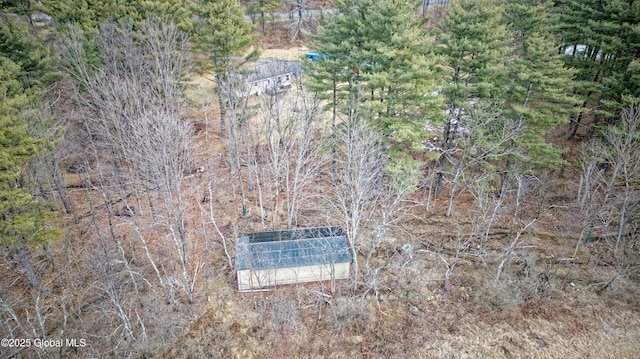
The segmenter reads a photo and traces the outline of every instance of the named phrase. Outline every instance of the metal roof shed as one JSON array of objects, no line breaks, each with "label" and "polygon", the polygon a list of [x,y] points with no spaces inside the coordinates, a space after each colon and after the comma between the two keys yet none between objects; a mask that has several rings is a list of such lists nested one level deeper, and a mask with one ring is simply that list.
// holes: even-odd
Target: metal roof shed
[{"label": "metal roof shed", "polygon": [[321,227],[252,233],[236,240],[235,268],[238,280],[238,287],[240,291],[258,290],[269,286],[348,278],[351,258],[346,239],[341,227]]}]

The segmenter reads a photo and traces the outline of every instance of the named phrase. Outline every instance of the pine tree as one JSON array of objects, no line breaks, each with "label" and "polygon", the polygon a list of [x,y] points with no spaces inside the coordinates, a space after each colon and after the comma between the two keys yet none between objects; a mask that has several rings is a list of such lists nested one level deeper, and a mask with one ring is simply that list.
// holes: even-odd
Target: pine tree
[{"label": "pine tree", "polygon": [[[338,105],[344,103],[348,91],[347,85],[354,74],[347,64],[347,57],[351,49],[348,30],[353,20],[350,12],[351,8],[350,3],[344,2],[335,2],[335,13],[328,16],[315,34],[309,34],[313,42],[312,49],[320,55],[313,61],[303,62],[304,73],[310,75],[305,80],[305,87],[320,99],[329,101],[327,107],[332,110],[332,128],[335,133],[335,128],[339,111]],[[349,112],[342,106],[343,112]]]},{"label": "pine tree", "polygon": [[192,25],[188,8],[182,0],[132,0],[128,1],[108,0],[41,0],[36,7],[40,10],[52,16],[58,24],[65,24],[69,23],[79,26],[87,34],[97,31],[100,24],[106,21],[121,23],[133,22],[135,24],[140,25],[150,17],[165,17],[170,19],[183,31],[189,31]]},{"label": "pine tree", "polygon": [[0,13],[0,56],[4,56],[19,66],[19,72],[16,77],[24,86],[28,88],[32,87],[37,88],[50,84],[58,78],[59,74],[49,62],[50,56],[48,47],[43,44],[43,40],[32,33],[26,22],[19,18]]},{"label": "pine tree", "polygon": [[459,115],[461,109],[469,105],[470,100],[485,101],[490,101],[498,88],[497,83],[506,76],[506,66],[510,53],[508,45],[513,39],[502,22],[504,14],[504,7],[499,5],[494,0],[484,0],[474,1],[464,0],[452,4],[439,27],[439,34],[438,39],[441,44],[438,51],[445,57],[445,63],[448,69],[447,84],[443,91],[447,101],[448,108],[455,116]]},{"label": "pine tree", "polygon": [[[308,87],[322,98],[328,99],[333,112],[334,124],[339,113],[345,114],[347,120],[356,116],[369,119],[381,133],[394,154],[399,154],[410,148],[417,148],[424,137],[424,123],[437,115],[435,103],[437,99],[429,95],[436,90],[439,73],[434,71],[436,60],[432,53],[433,41],[422,28],[423,21],[416,16],[415,7],[412,1],[398,0],[372,1],[341,0],[334,3],[336,12],[328,17],[316,34],[312,35],[313,44],[312,49],[320,55],[319,61],[306,63],[309,74]],[[399,156],[407,160],[407,156]]]},{"label": "pine tree", "polygon": [[[514,40],[503,22],[505,9],[492,0],[484,0],[474,1],[464,0],[451,4],[437,30],[439,43],[438,52],[444,57],[444,64],[447,69],[446,80],[442,93],[445,100],[445,111],[449,117],[445,123],[442,140],[442,153],[438,161],[439,172],[434,194],[439,195],[447,165],[452,159],[451,155],[455,138],[464,125],[464,114],[485,109],[495,111],[503,96],[504,88],[500,86],[508,74],[506,65],[509,61],[510,53],[509,44]],[[488,136],[501,134],[500,128],[493,133],[489,128],[484,130]],[[473,116],[477,118],[493,118],[492,114]],[[490,125],[498,125],[499,121],[492,121]],[[485,142],[490,143],[492,138],[486,138]]]},{"label": "pine tree", "polygon": [[38,156],[46,154],[51,146],[51,138],[42,137],[36,129],[44,87],[57,78],[57,73],[52,70],[48,49],[42,45],[42,41],[32,33],[26,21],[3,13],[0,17],[0,219],[0,243],[16,251],[26,277],[33,288],[39,286],[39,278],[31,263],[28,253],[30,249],[58,238],[61,232],[48,224],[55,218],[54,205],[34,196],[33,189],[25,178],[25,174]]},{"label": "pine tree", "polygon": [[603,124],[615,123],[619,119],[620,111],[630,103],[624,98],[637,96],[640,92],[637,82],[633,80],[637,74],[637,67],[632,64],[640,58],[640,36],[637,30],[637,25],[640,21],[640,3],[618,0],[596,1],[557,0],[556,10],[560,18],[560,26],[558,32],[564,42],[562,52],[569,54],[566,58],[567,64],[578,71],[576,77],[577,81],[574,92],[581,97],[583,112],[572,117],[567,133],[567,138],[575,136],[580,127],[586,127],[582,122],[585,117],[593,117],[593,121],[586,135],[590,134]]},{"label": "pine tree", "polygon": [[123,6],[117,9],[115,0],[101,1],[103,0],[41,0],[38,9],[53,17],[58,24],[65,24],[70,23],[78,26],[86,33],[95,32],[101,22],[110,19],[119,19],[122,14],[126,12]]},{"label": "pine tree", "polygon": [[259,17],[260,27],[262,33],[265,34],[266,32],[266,19],[273,11],[277,9],[281,6],[282,0],[249,0],[245,1],[245,5],[247,12],[252,18]]},{"label": "pine tree", "polygon": [[523,137],[517,146],[522,148],[530,160],[531,167],[553,167],[561,162],[560,151],[546,141],[545,136],[560,124],[565,123],[568,117],[571,107],[576,101],[570,94],[573,72],[569,69],[564,67],[564,63],[549,45],[549,39],[535,33],[528,37],[523,47],[524,53],[519,57],[515,58],[510,67],[509,88],[507,95],[507,106],[504,112],[506,116],[519,119],[522,124]]},{"label": "pine tree", "polygon": [[518,120],[522,127],[522,137],[515,145],[529,158],[529,167],[553,167],[561,162],[560,151],[546,141],[545,136],[559,125],[567,121],[571,108],[579,102],[570,92],[575,72],[565,66],[562,56],[557,54],[557,40],[552,33],[557,24],[556,19],[551,12],[551,2],[542,3],[532,0],[513,0],[506,5],[507,15],[504,20],[512,33],[515,40],[512,45],[512,58],[507,67],[509,74],[501,85],[507,91],[503,94],[504,108],[503,115]]},{"label": "pine tree", "polygon": [[18,79],[22,71],[19,66],[10,59],[0,55],[0,219],[0,243],[17,250],[26,275],[32,287],[38,287],[39,279],[25,253],[28,249],[58,238],[60,234],[59,230],[46,224],[56,216],[51,205],[33,197],[29,188],[22,186],[20,179],[21,175],[29,161],[43,150],[44,143],[40,140],[29,135],[28,130],[29,119],[34,116],[33,103],[38,102],[38,94],[32,90],[25,90]]},{"label": "pine tree", "polygon": [[32,5],[30,0],[0,0],[0,10],[5,11],[8,13],[13,13],[17,14],[21,16],[31,16]]},{"label": "pine tree", "polygon": [[[559,20],[557,15],[553,11],[553,1],[547,0],[515,0],[513,1],[505,2],[505,14],[504,18],[514,37],[514,47],[520,47],[525,39],[533,33],[538,33],[553,34],[559,28]],[[558,41],[552,41],[549,45],[555,45]]]},{"label": "pine tree", "polygon": [[[222,86],[227,80],[231,71],[242,64],[237,61],[232,61],[232,56],[242,56],[247,50],[255,38],[251,33],[252,27],[244,21],[244,14],[237,0],[201,0],[194,5],[193,10],[194,14],[200,17],[201,21],[194,24],[193,31],[193,38],[195,43],[192,49],[199,54],[204,56],[206,60],[199,63],[198,71],[203,74],[215,73],[220,105],[220,126],[221,134],[225,134],[225,119],[227,108],[227,100]],[[246,59],[257,57],[257,51],[253,51]]]},{"label": "pine tree", "polygon": [[[472,164],[479,164],[486,170],[495,170],[497,166],[503,168],[502,185],[503,189],[512,162],[526,160],[525,170],[554,166],[561,162],[560,152],[547,142],[545,137],[552,130],[565,121],[576,100],[569,94],[572,83],[573,71],[565,67],[561,56],[557,54],[557,42],[550,33],[556,24],[556,19],[551,13],[551,3],[526,0],[516,0],[502,4],[493,0],[480,1],[464,1],[453,4],[440,25],[441,53],[446,57],[449,70],[448,83],[443,90],[447,103],[447,110],[451,119],[445,126],[443,137],[443,153],[439,161],[441,170],[436,187],[437,195],[445,173],[455,173],[450,189],[449,215],[453,190],[457,184],[456,180]],[[475,139],[458,141],[460,127],[469,132],[466,136]],[[472,146],[471,151],[460,146]]]},{"label": "pine tree", "polygon": [[140,13],[143,14],[142,20],[152,17],[165,17],[173,21],[178,29],[186,33],[191,32],[193,25],[190,11],[183,0],[140,0]]},{"label": "pine tree", "polygon": [[438,104],[434,96],[429,96],[438,86],[439,74],[433,71],[437,60],[433,53],[433,39],[422,30],[423,21],[417,17],[413,3],[400,0],[385,2],[374,1],[365,5],[369,10],[362,22],[365,26],[357,51],[359,54],[354,65],[362,79],[368,100],[363,103],[364,114],[370,117],[375,125],[392,145],[398,145],[402,148],[419,148],[425,134],[423,128],[426,119],[433,119],[438,113],[436,109]]}]

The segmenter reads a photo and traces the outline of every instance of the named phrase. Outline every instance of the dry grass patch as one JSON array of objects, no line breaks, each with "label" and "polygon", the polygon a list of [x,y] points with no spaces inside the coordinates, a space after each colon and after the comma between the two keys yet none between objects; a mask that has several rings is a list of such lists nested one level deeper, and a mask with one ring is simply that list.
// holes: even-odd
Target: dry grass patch
[{"label": "dry grass patch", "polygon": [[305,53],[309,52],[309,49],[305,47],[293,47],[289,49],[278,49],[280,48],[266,49],[262,50],[261,56],[262,58],[271,59],[293,61],[299,61],[304,57]]}]

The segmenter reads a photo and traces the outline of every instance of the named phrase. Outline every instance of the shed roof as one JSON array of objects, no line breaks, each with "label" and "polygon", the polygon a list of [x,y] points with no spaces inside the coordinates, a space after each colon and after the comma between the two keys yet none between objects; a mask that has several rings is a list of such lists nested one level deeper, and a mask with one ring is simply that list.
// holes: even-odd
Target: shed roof
[{"label": "shed roof", "polygon": [[289,230],[252,233],[237,240],[236,245],[236,260],[235,267],[236,271],[247,270],[260,270],[298,267],[322,264],[348,263],[351,259],[345,236],[340,227],[318,227]]}]

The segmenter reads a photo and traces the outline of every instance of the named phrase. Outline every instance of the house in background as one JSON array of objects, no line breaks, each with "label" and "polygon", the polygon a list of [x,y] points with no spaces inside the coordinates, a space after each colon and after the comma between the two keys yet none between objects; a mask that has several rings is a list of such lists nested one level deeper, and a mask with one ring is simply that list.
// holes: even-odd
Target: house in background
[{"label": "house in background", "polygon": [[252,96],[259,96],[263,94],[268,94],[273,95],[290,88],[294,82],[294,78],[298,77],[301,73],[300,65],[296,62],[279,60],[277,61],[271,61],[259,64],[251,67],[243,68],[236,72],[233,77],[233,81],[236,85],[235,95],[241,97]]},{"label": "house in background", "polygon": [[278,285],[303,283],[307,282],[344,279],[349,278],[351,258],[346,238],[341,227],[318,227],[309,228],[252,233],[236,240],[235,269],[237,273],[238,287],[241,292],[261,289]]}]

